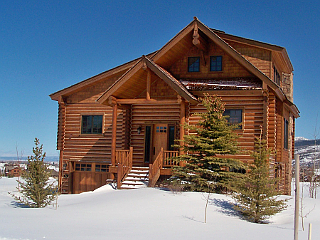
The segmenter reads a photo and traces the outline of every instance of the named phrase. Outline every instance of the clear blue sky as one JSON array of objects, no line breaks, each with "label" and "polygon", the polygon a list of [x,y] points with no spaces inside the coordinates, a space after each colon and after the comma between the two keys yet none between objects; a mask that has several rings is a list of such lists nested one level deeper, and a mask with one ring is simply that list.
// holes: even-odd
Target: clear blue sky
[{"label": "clear blue sky", "polygon": [[63,1],[25,1],[1,0],[0,7],[0,123],[1,128],[0,139],[0,156],[16,156],[16,147],[26,156],[32,154],[33,140],[38,137],[48,155],[58,155],[56,148],[57,116],[57,102],[51,100],[48,95],[99,73],[156,50],[161,47],[197,16],[205,25],[236,35],[285,47],[294,67],[294,101],[302,115],[296,122],[296,135],[314,139],[315,128],[320,126],[320,83],[319,79],[320,47],[320,5],[319,1],[289,1],[273,0],[263,1],[214,0],[206,1],[152,1],[140,0],[132,1],[112,0],[98,1],[93,0]]}]

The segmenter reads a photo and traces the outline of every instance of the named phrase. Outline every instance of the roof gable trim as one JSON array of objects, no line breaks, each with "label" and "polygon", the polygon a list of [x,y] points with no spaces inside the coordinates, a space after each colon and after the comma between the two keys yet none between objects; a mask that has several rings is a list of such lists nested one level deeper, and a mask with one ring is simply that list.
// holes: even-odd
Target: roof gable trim
[{"label": "roof gable trim", "polygon": [[111,86],[96,100],[99,103],[103,103],[107,101],[125,82],[129,80],[131,76],[133,76],[136,72],[142,68],[144,69],[147,67],[153,72],[160,78],[164,81],[182,97],[186,99],[188,101],[193,103],[197,102],[197,98],[192,95],[182,84],[169,73],[158,65],[145,56],[141,56],[143,57],[131,68],[124,74]]}]

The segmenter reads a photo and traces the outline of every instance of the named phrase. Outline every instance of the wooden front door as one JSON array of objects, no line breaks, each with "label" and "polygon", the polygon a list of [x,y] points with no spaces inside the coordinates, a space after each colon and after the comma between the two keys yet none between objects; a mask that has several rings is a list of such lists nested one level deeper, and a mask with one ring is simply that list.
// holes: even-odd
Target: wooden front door
[{"label": "wooden front door", "polygon": [[155,160],[159,153],[162,147],[164,149],[162,150],[167,150],[168,132],[168,124],[154,124],[153,129],[153,141],[152,158],[152,162]]},{"label": "wooden front door", "polygon": [[164,123],[160,124],[156,124],[148,125],[145,128],[145,143],[144,160],[145,164],[148,164],[153,163],[154,159],[155,160],[159,153],[162,147],[165,150],[167,150],[168,140],[168,124],[162,124]]}]

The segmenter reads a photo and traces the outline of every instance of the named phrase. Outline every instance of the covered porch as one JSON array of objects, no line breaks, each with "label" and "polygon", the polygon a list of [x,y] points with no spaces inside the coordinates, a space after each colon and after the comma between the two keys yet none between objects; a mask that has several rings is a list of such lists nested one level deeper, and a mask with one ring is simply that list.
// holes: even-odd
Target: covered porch
[{"label": "covered porch", "polygon": [[[149,186],[153,186],[161,175],[171,175],[171,167],[177,164],[169,159],[183,153],[178,148],[172,145],[183,144],[174,140],[183,140],[185,132],[183,126],[186,120],[186,108],[193,103],[198,103],[196,98],[177,80],[168,72],[144,56],[141,60],[110,87],[101,97],[97,99],[98,103],[110,106],[112,107],[111,163],[109,170],[111,179],[117,178],[118,188],[133,167],[149,167]],[[120,140],[126,144],[122,144],[122,149],[118,149]],[[123,119],[119,119],[119,112],[122,111]]]}]

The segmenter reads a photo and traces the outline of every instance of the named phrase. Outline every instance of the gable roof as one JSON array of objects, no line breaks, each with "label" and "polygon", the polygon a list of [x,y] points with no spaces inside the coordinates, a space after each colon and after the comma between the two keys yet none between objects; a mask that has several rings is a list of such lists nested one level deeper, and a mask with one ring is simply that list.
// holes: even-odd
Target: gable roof
[{"label": "gable roof", "polygon": [[[183,49],[192,45],[192,39],[194,30],[199,30],[224,51],[242,66],[247,70],[257,77],[264,83],[272,89],[281,100],[286,102],[290,106],[292,106],[294,114],[298,117],[298,112],[299,112],[297,108],[287,97],[279,86],[243,56],[235,49],[228,43],[217,34],[222,32],[212,29],[208,27],[201,22],[195,17],[193,21],[183,29],[174,37],[158,51],[154,54],[151,58],[154,62],[162,66],[166,66],[165,61],[170,61],[172,54],[178,50],[173,48]],[[284,48],[275,45],[267,44],[260,42],[252,40],[246,39],[247,44],[254,42],[256,46],[262,47],[270,50],[279,51],[283,53],[286,59],[287,54]],[[288,57],[290,67],[292,66],[290,61]],[[232,35],[228,35],[230,39]],[[237,39],[241,39],[239,36]]]},{"label": "gable roof", "polygon": [[[139,78],[134,78],[134,75],[139,75],[139,70],[140,72],[144,71],[143,68],[147,67],[155,74],[166,83],[182,97],[188,101],[193,103],[197,102],[197,98],[192,95],[183,85],[168,72],[163,68],[158,65],[145,56],[142,56],[140,60],[130,69],[124,74],[100,96],[97,100],[98,103],[103,103],[107,101],[110,96],[129,96],[125,94],[129,88],[133,93],[136,90],[129,86],[132,86],[137,85]],[[129,80],[131,81],[130,85],[129,84]]]},{"label": "gable roof", "polygon": [[[99,81],[109,77],[113,75],[118,74],[121,72],[125,72],[138,62],[141,58],[138,58],[133,60],[101,73],[89,78],[75,84],[63,89],[49,95],[52,100],[60,101],[60,97],[63,96],[69,95],[90,85],[94,84]],[[152,56],[155,52],[148,54],[148,56]]]},{"label": "gable roof", "polygon": [[195,97],[176,79],[171,74],[164,69],[167,68],[180,57],[176,54],[177,50],[180,52],[186,52],[194,43],[193,41],[195,29],[198,30],[217,45],[242,66],[251,73],[272,89],[281,100],[287,102],[288,105],[295,109],[295,111],[298,115],[298,109],[286,96],[280,87],[250,62],[228,43],[224,39],[228,40],[256,46],[257,47],[268,49],[282,56],[282,60],[285,62],[289,69],[293,70],[293,69],[285,48],[277,46],[227,34],[221,31],[215,30],[208,27],[201,22],[195,17],[193,21],[184,28],[158,51],[150,54],[146,57],[139,58],[90,78],[81,82],[59,91],[50,95],[51,99],[60,101],[61,97],[82,89],[103,79],[118,73],[123,72],[124,74],[106,91],[96,100],[100,103],[103,102],[110,96],[116,92],[120,91],[121,85],[125,83],[131,75],[135,74],[142,66],[143,61],[150,69],[174,89],[178,93],[188,101],[195,101]]},{"label": "gable roof", "polygon": [[[189,35],[193,34],[194,29],[197,28],[200,30],[211,40],[235,60],[246,69],[264,82],[268,85],[275,90],[280,87],[275,83],[267,76],[252,64],[230,45],[211,29],[206,26],[195,17],[193,21],[181,31],[165,45],[151,57],[154,62],[162,66],[164,59],[166,60],[171,57],[163,57],[173,48],[181,41],[184,41],[185,37]],[[178,48],[183,48],[180,46],[185,44],[179,44]],[[193,43],[191,38],[190,45]]]}]

